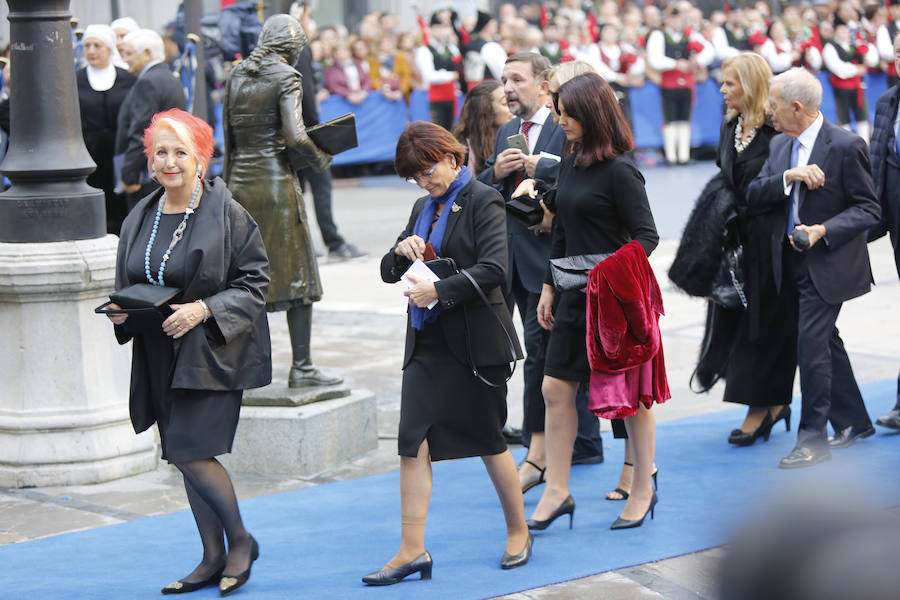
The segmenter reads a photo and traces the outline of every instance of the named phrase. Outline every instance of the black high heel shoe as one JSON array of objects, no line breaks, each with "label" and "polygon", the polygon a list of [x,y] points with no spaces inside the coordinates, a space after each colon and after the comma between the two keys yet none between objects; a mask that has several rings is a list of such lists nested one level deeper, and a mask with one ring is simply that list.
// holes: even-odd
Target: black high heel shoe
[{"label": "black high heel shoe", "polygon": [[[609,501],[622,501],[627,500],[630,495],[630,492],[618,487],[606,494],[605,499]],[[657,478],[659,470],[658,465],[654,465],[654,469],[651,475],[653,482],[654,490],[658,490],[658,485]],[[617,493],[622,497],[618,498],[612,498],[608,495],[612,493]],[[633,468],[633,464],[626,461],[624,464]]]},{"label": "black high heel shoe", "polygon": [[643,523],[648,513],[649,513],[652,520],[654,517],[655,509],[658,499],[656,492],[654,492],[648,509],[640,519],[634,520],[627,520],[622,518],[621,516],[617,518],[611,526],[610,529],[614,530],[640,527]]},{"label": "black high heel shoe", "polygon": [[219,582],[220,596],[226,596],[232,593],[244,585],[249,579],[253,562],[259,558],[259,547],[257,541],[251,535],[251,557],[250,564],[244,572],[233,576],[224,574]]},{"label": "black high heel shoe", "polygon": [[790,405],[784,405],[782,409],[772,422],[773,427],[778,421],[783,419],[785,421],[786,431],[790,433],[791,427],[790,419],[791,417],[791,409]]},{"label": "black high heel shoe", "polygon": [[572,523],[574,514],[575,506],[574,498],[570,494],[553,512],[548,519],[540,520],[530,519],[525,522],[530,530],[544,530],[555,520],[562,515],[568,514],[570,518],[570,529],[572,529]]},{"label": "black high heel shoe", "polygon": [[385,568],[362,577],[362,582],[368,585],[375,586],[383,586],[395,584],[399,582],[406,577],[417,572],[421,574],[421,580],[430,580],[432,575],[433,560],[429,552],[426,551],[408,563],[392,569]]},{"label": "black high heel shoe", "polygon": [[501,559],[501,568],[505,570],[524,566],[529,560],[532,554],[533,539],[533,535],[529,532],[526,544],[524,549],[520,554],[512,555],[506,552],[505,551]]},{"label": "black high heel shoe", "polygon": [[224,568],[223,566],[205,580],[198,582],[187,582],[179,580],[169,584],[161,590],[161,594],[176,594],[189,593],[208,586],[216,585],[222,576]]},{"label": "black high heel shoe", "polygon": [[768,441],[774,422],[769,412],[767,412],[761,423],[755,431],[751,433],[747,433],[739,429],[734,430],[729,436],[728,441],[731,444],[742,447],[746,446],[750,446],[754,444],[757,438],[762,437],[764,441]]}]

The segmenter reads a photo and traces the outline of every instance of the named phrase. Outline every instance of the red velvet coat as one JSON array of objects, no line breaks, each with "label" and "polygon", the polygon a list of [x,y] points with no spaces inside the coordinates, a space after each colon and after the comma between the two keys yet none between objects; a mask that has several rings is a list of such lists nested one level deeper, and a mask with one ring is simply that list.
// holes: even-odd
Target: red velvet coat
[{"label": "red velvet coat", "polygon": [[643,248],[637,241],[631,241],[590,271],[587,289],[587,344],[588,358],[592,370],[607,373],[621,373],[654,359],[653,388],[655,401],[663,401],[670,397],[667,382],[658,319],[664,312],[661,291]]}]

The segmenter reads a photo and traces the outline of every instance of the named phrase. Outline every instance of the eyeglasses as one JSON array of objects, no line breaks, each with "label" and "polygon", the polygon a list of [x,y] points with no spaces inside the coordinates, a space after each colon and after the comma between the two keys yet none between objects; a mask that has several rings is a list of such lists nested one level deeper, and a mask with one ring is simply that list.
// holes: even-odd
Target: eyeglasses
[{"label": "eyeglasses", "polygon": [[430,179],[433,175],[438,163],[436,162],[429,171],[422,175],[415,175],[411,177],[406,178],[406,182],[413,184],[420,184],[426,179]]}]

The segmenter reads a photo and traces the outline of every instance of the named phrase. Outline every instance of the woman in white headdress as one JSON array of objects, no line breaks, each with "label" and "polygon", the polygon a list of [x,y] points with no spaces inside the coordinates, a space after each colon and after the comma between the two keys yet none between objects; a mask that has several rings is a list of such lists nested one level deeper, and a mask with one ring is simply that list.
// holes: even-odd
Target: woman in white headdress
[{"label": "woman in white headdress", "polygon": [[116,47],[116,34],[110,26],[92,24],[86,28],[82,40],[87,66],[77,71],[76,78],[79,96],[83,136],[87,149],[98,168],[87,178],[88,185],[102,189],[106,197],[107,229],[109,233],[117,234],[127,211],[124,199],[117,196],[115,191],[116,183],[113,170],[113,159],[118,113],[123,100],[137,78],[126,70],[116,65],[122,61]]}]

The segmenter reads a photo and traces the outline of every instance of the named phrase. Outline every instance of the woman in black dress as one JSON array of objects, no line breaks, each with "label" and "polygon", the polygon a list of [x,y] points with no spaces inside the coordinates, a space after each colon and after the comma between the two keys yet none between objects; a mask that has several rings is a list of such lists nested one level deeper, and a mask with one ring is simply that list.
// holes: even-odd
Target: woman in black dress
[{"label": "woman in black dress", "polygon": [[763,57],[753,53],[743,53],[723,63],[721,89],[727,109],[721,130],[717,162],[728,186],[733,192],[737,210],[736,233],[743,245],[743,268],[746,278],[747,308],[726,308],[710,301],[708,305],[707,331],[704,337],[704,360],[716,362],[715,368],[701,365],[700,371],[712,368],[726,380],[723,401],[747,405],[748,413],[741,427],[732,431],[728,439],[731,444],[742,446],[752,445],[759,436],[767,440],[774,424],[781,419],[790,430],[790,408],[796,365],[796,332],[787,295],[778,292],[772,273],[769,239],[777,214],[748,215],[746,201],[747,189],[769,155],[769,142],[776,132],[764,119],[771,71]]},{"label": "woman in black dress", "polygon": [[[231,451],[240,411],[243,390],[268,384],[271,379],[271,354],[268,326],[264,306],[269,281],[268,260],[257,225],[242,206],[233,200],[222,179],[203,181],[213,150],[212,129],[203,121],[177,108],[155,115],[144,137],[150,172],[162,187],[135,206],[123,223],[117,255],[116,290],[136,284],[162,285],[179,288],[170,317],[153,324],[121,314],[110,315],[120,344],[132,340],[131,419],[138,433],[157,423],[163,457],[183,473],[186,492],[203,543],[203,560],[189,575],[163,588],[163,594],[186,593],[208,585],[218,585],[223,596],[244,585],[259,551],[257,543],[243,525],[231,480],[216,456]],[[227,554],[223,531],[228,541]]]},{"label": "woman in black dress", "polygon": [[124,197],[117,195],[115,190],[116,182],[113,167],[114,147],[119,109],[125,97],[137,78],[125,69],[115,66],[115,59],[121,60],[116,49],[116,34],[109,26],[91,24],[84,30],[83,45],[87,66],[77,71],[76,75],[83,135],[86,147],[98,168],[86,178],[88,185],[104,190],[107,219],[107,232],[118,235],[127,211]]},{"label": "woman in black dress", "polygon": [[[562,160],[556,188],[544,191],[545,204],[555,213],[551,258],[613,252],[633,240],[639,242],[648,256],[657,245],[658,237],[644,187],[644,178],[626,155],[633,147],[632,136],[612,89],[598,74],[588,73],[575,77],[562,85],[553,96],[560,125],[566,133],[568,154]],[[551,331],[546,353],[545,374],[542,389],[546,403],[547,485],[529,523],[530,529],[542,530],[562,514],[574,515],[575,503],[569,492],[570,461],[577,425],[574,401],[578,385],[589,381],[591,372],[586,349],[586,294],[581,290],[561,292],[556,311],[552,309],[555,293],[549,273],[538,306],[538,319],[542,327]],[[636,414],[625,419],[634,465],[631,492],[620,516],[628,526],[638,526],[657,500],[651,484],[655,438],[653,412],[637,402]],[[528,178],[513,193],[513,197],[534,191],[535,181]]]},{"label": "woman in black dress", "polygon": [[397,143],[395,171],[429,192],[415,203],[407,226],[381,261],[382,279],[390,284],[399,281],[415,259],[452,258],[460,269],[465,269],[487,297],[489,307],[481,298],[475,286],[464,273],[446,274],[436,283],[408,276],[412,286],[404,293],[410,301],[404,359],[398,446],[401,457],[401,548],[383,569],[362,578],[369,585],[393,585],[414,572],[429,580],[433,562],[424,545],[425,523],[431,491],[431,461],[480,456],[498,493],[506,521],[507,541],[500,567],[507,569],[522,566],[530,559],[532,540],[525,522],[523,502],[515,464],[501,432],[506,416],[506,384],[510,361],[521,358],[512,322],[501,292],[507,261],[506,215],[502,198],[496,190],[475,180],[463,163],[466,150],[448,131],[437,125],[419,121],[409,124]]}]

